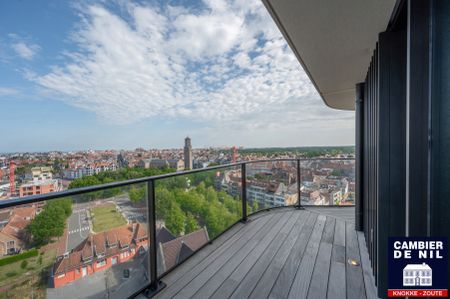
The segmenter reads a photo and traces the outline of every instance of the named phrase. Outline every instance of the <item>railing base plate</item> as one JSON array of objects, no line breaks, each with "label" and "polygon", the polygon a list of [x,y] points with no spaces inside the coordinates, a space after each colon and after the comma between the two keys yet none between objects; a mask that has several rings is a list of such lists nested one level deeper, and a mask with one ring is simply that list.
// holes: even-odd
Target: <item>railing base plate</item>
[{"label": "railing base plate", "polygon": [[143,293],[147,298],[151,298],[153,297],[163,289],[167,286],[166,285],[164,282],[160,281],[159,281],[156,286],[150,287],[145,291]]}]

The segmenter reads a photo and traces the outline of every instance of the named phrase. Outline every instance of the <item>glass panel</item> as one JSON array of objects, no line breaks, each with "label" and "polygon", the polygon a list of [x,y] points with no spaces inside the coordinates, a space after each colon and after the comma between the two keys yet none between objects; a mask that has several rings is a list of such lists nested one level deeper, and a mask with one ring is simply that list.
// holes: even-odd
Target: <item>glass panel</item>
[{"label": "glass panel", "polygon": [[157,180],[155,184],[157,229],[156,237],[158,252],[158,275],[161,275],[180,263],[212,239],[216,237],[242,218],[242,204],[240,199],[241,181],[241,167],[231,167],[218,170],[207,171]]},{"label": "glass panel", "polygon": [[130,186],[57,199],[0,210],[0,287],[3,298],[125,298],[137,291],[148,283],[148,235],[146,189],[143,183]]},{"label": "glass panel", "polygon": [[261,162],[249,162],[246,166],[247,194],[247,200],[253,212],[277,206],[287,206],[296,205],[298,196],[297,187],[297,161],[281,161]]},{"label": "glass panel", "polygon": [[354,205],[355,193],[355,160],[350,160],[340,159],[335,160],[311,159],[311,160],[301,160],[301,205],[308,205],[326,206],[333,205]]}]

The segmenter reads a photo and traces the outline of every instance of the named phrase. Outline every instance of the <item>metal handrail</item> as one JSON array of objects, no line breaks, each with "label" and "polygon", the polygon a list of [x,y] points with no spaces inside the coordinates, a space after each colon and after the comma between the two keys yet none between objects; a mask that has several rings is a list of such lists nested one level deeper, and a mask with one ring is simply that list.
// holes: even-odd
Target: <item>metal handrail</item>
[{"label": "metal handrail", "polygon": [[[356,158],[282,158],[278,159],[269,159],[253,160],[215,166],[199,169],[190,170],[170,173],[146,177],[121,181],[99,185],[66,190],[58,192],[25,197],[0,201],[0,209],[46,201],[53,199],[78,195],[141,183],[145,183],[147,187],[147,195],[149,246],[148,262],[150,283],[131,295],[131,298],[148,289],[150,293],[157,293],[161,287],[159,279],[178,266],[178,265],[158,277],[157,270],[157,243],[151,241],[156,239],[156,224],[155,207],[156,201],[155,196],[155,185],[156,181],[169,178],[193,174],[202,172],[211,171],[229,168],[240,168],[241,172],[241,194],[240,199],[242,202],[242,216],[240,221],[245,222],[248,216],[247,209],[247,192],[246,165],[250,164],[276,162],[296,162],[297,174],[297,189],[298,202],[294,207],[299,208],[303,208],[301,204],[301,161],[354,161]],[[214,240],[236,224],[235,223],[210,241]],[[252,215],[261,211],[261,210],[252,213]]]}]

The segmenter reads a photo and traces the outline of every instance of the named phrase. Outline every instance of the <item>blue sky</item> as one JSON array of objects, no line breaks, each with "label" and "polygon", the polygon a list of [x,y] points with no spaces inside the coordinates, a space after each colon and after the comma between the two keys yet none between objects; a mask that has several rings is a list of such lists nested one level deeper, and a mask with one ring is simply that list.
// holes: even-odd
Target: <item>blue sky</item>
[{"label": "blue sky", "polygon": [[185,135],[193,137],[193,147],[242,145],[248,147],[281,146],[332,145],[354,144],[354,113],[331,110],[324,105],[262,4],[259,0],[149,1],[29,1],[0,1],[0,99],[2,136],[0,140],[0,152],[92,149],[159,148],[181,147]]}]

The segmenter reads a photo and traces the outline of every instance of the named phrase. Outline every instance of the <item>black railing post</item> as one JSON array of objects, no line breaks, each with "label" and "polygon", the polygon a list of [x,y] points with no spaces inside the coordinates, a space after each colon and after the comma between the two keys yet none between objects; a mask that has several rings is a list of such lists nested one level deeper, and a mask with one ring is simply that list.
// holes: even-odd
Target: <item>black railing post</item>
[{"label": "black railing post", "polygon": [[297,161],[297,189],[298,199],[297,208],[299,209],[303,209],[303,207],[301,205],[301,167],[300,158],[298,158]]},{"label": "black railing post", "polygon": [[245,162],[241,164],[241,189],[242,209],[242,221],[245,222],[247,221],[247,197],[246,178],[246,166]]},{"label": "black railing post", "polygon": [[159,282],[157,276],[157,253],[156,230],[156,226],[155,203],[155,179],[151,179],[147,181],[147,189],[148,217],[148,222],[149,230],[148,234],[149,236],[148,263],[150,286],[148,293],[149,297],[150,297],[160,290],[162,286]]},{"label": "black railing post", "polygon": [[359,231],[364,231],[364,210],[363,193],[364,155],[364,104],[364,87],[365,89],[364,83],[357,83],[356,86],[355,118],[355,187],[355,229]]}]

